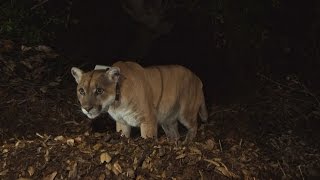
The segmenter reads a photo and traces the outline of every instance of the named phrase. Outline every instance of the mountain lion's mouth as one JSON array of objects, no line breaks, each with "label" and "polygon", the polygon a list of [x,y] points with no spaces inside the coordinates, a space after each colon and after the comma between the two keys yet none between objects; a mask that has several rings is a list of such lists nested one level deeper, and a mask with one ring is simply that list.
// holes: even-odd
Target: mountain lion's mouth
[{"label": "mountain lion's mouth", "polygon": [[82,111],[88,118],[93,119],[97,117],[102,113],[95,110],[96,109],[89,111],[91,112],[86,111],[83,107],[82,110]]},{"label": "mountain lion's mouth", "polygon": [[94,119],[100,115],[100,113],[96,114],[93,114],[89,113],[87,114],[86,114],[88,118],[93,119]]}]

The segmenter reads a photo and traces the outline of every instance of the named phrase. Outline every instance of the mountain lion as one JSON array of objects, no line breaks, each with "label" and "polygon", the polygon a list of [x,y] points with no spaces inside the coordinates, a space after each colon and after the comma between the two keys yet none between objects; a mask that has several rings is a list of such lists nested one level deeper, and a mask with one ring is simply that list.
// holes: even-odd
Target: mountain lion
[{"label": "mountain lion", "polygon": [[197,130],[197,119],[198,113],[202,121],[206,121],[208,117],[201,80],[193,73],[188,69],[182,66],[178,65],[154,66],[145,68],[134,62],[126,62],[118,61],[110,67],[105,66],[105,69],[98,68],[88,72],[83,72],[81,69],[74,67],[70,71],[78,84],[77,89],[77,95],[81,105],[82,112],[92,120],[104,112],[108,112],[111,117],[116,121],[116,131],[127,137],[130,137],[131,127],[140,127],[141,134],[142,138],[157,137],[157,125],[161,125],[164,131],[169,138],[178,140],[180,136],[178,130],[178,121],[184,125],[188,130],[184,143],[190,142],[196,136]]}]

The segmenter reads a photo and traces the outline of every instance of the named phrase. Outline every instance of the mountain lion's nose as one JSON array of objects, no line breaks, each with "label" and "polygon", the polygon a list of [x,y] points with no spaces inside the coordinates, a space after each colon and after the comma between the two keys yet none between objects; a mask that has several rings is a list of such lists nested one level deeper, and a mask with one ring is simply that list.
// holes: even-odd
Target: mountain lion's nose
[{"label": "mountain lion's nose", "polygon": [[88,112],[94,107],[92,106],[84,106],[83,108]]}]

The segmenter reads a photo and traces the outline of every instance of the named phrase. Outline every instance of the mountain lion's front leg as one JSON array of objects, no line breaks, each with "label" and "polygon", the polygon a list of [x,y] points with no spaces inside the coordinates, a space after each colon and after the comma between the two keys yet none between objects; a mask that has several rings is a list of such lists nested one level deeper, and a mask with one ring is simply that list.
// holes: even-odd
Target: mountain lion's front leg
[{"label": "mountain lion's front leg", "polygon": [[154,114],[150,114],[152,115],[146,115],[145,118],[140,125],[141,137],[146,139],[147,138],[157,138],[157,124],[156,119]]},{"label": "mountain lion's front leg", "polygon": [[116,130],[117,132],[121,132],[121,136],[124,136],[128,138],[130,137],[131,129],[131,127],[127,125],[123,124],[119,122],[116,122]]}]

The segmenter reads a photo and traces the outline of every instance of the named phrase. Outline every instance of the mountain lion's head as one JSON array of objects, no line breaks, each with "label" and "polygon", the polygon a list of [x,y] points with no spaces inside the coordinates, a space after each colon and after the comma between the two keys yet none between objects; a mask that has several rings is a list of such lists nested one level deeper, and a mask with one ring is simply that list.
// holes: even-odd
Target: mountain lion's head
[{"label": "mountain lion's head", "polygon": [[120,75],[120,69],[117,67],[109,67],[105,70],[96,70],[85,72],[78,68],[74,67],[70,70],[73,76],[78,84],[77,87],[77,93],[78,99],[81,105],[82,112],[86,115],[91,119],[93,119],[100,115],[103,112],[108,111],[109,106],[115,101],[116,93],[116,85],[119,79]]}]

